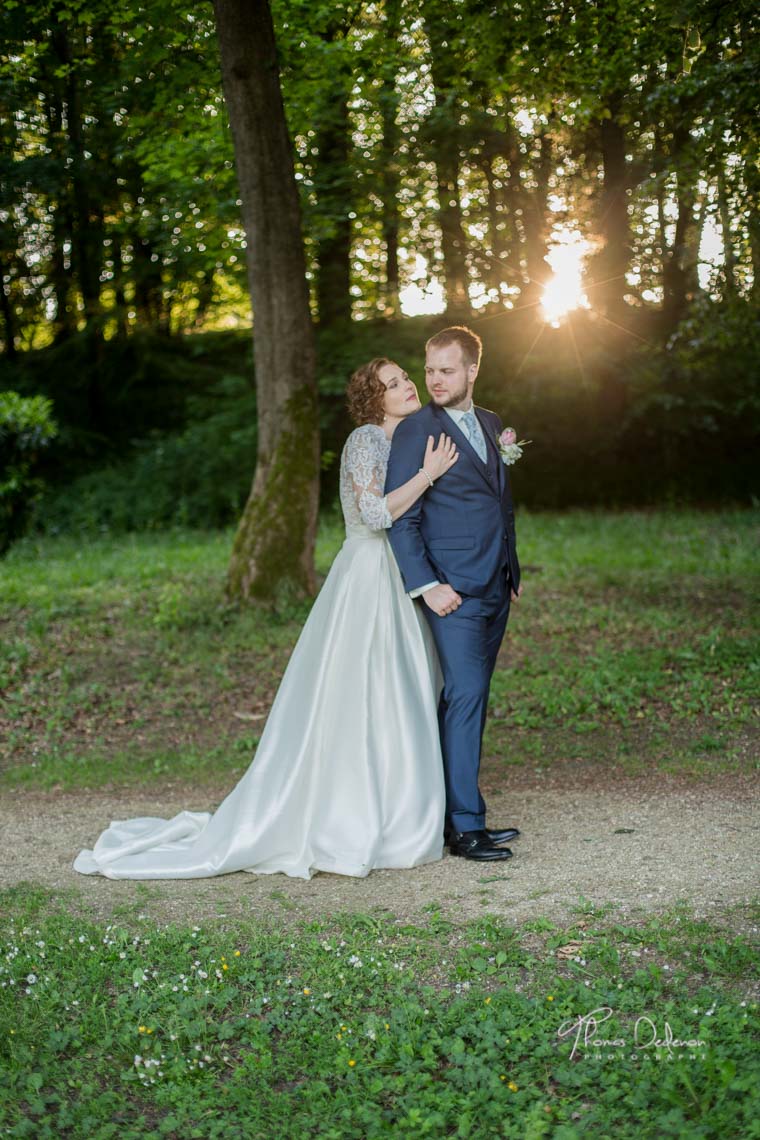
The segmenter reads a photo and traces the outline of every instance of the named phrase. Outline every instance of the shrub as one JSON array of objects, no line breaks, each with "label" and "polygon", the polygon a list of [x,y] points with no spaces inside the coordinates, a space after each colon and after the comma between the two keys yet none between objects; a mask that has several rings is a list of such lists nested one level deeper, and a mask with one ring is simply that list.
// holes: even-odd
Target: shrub
[{"label": "shrub", "polygon": [[134,531],[152,530],[174,525],[210,528],[226,525],[239,516],[250,488],[256,460],[256,413],[254,391],[238,376],[226,376],[202,397],[188,398],[192,420],[179,433],[152,432],[148,438],[136,441],[132,455],[118,463],[80,476],[48,496],[38,516],[39,526],[51,532]]},{"label": "shrub", "polygon": [[52,416],[52,403],[42,396],[25,398],[13,391],[0,392],[0,555],[5,553],[13,541],[24,533],[34,504],[41,494],[43,484],[34,471],[40,450],[48,446],[57,434],[57,426]]}]

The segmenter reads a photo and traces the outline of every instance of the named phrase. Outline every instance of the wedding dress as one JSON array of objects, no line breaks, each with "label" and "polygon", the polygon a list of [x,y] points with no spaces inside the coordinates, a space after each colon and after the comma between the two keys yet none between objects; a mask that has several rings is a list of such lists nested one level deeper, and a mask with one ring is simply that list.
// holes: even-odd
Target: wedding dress
[{"label": "wedding dress", "polygon": [[317,870],[363,877],[373,868],[407,868],[442,858],[445,795],[436,710],[441,681],[429,626],[406,593],[385,532],[392,522],[382,491],[390,445],[380,427],[366,424],[349,435],[341,457],[340,494],[347,535],[293,651],[250,768],[214,814],[184,810],[171,819],[139,818],[112,823],[90,850],[81,851],[74,864],[75,871],[118,879],[164,879],[205,877],[243,870],[264,874],[277,872],[308,879]]}]

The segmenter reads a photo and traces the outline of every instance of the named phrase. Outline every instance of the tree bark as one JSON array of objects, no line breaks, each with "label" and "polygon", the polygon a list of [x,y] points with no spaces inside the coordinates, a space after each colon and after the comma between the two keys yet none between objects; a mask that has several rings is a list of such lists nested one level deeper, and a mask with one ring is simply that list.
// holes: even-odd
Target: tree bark
[{"label": "tree bark", "polygon": [[331,66],[322,91],[314,123],[318,156],[314,171],[313,185],[319,212],[319,234],[316,245],[316,297],[320,327],[348,326],[351,320],[351,274],[352,214],[354,203],[354,172],[351,161],[353,144],[349,105],[353,81],[352,63],[343,43],[350,28],[351,16],[338,10],[331,18],[322,37],[330,52]]},{"label": "tree bark", "polygon": [[675,159],[676,195],[678,210],[672,246],[663,264],[663,295],[662,318],[666,336],[679,323],[698,290],[698,257],[699,235],[694,211],[697,201],[696,187],[699,171],[688,153],[689,132],[687,127],[681,124],[674,130],[672,150]]},{"label": "tree bark", "polygon": [[520,290],[520,302],[524,304],[526,281],[523,269],[523,256],[525,242],[523,220],[521,176],[522,158],[517,130],[507,118],[505,156],[507,162],[508,174],[503,191],[505,207],[510,225],[509,239],[505,263],[508,270],[508,284],[513,287],[518,284]]},{"label": "tree bark", "polygon": [[597,229],[602,241],[602,249],[589,262],[590,291],[593,306],[617,324],[625,319],[627,308],[624,298],[627,286],[625,278],[630,262],[630,234],[627,207],[627,193],[630,181],[626,151],[625,127],[617,119],[624,105],[624,95],[619,93],[609,98],[607,109],[609,117],[601,118],[598,124],[598,135],[603,167],[603,179],[598,211]]},{"label": "tree bark", "polygon": [[317,243],[316,293],[319,322],[323,328],[349,324],[351,318],[351,251],[352,225],[350,216],[353,202],[353,176],[350,165],[351,137],[348,103],[348,90],[337,76],[335,88],[326,94],[316,137],[318,157],[314,175],[314,188],[319,206],[321,235]]},{"label": "tree bark", "polygon": [[4,261],[0,261],[0,312],[4,333],[2,338],[4,355],[10,361],[15,361],[18,355],[16,344],[16,325],[11,292],[12,284],[10,279],[6,285]]},{"label": "tree bark", "polygon": [[276,597],[284,586],[300,594],[315,592],[314,549],[318,508],[319,454],[314,338],[309,306],[299,200],[294,175],[292,151],[282,101],[273,26],[268,0],[214,0],[221,57],[223,87],[231,124],[247,242],[248,276],[255,322],[254,351],[258,415],[258,457],[252,489],[235,538],[227,579],[228,595],[246,599]]},{"label": "tree bark", "polygon": [[400,132],[397,120],[399,101],[396,80],[397,41],[400,29],[400,0],[386,0],[385,9],[386,18],[385,37],[390,45],[390,58],[386,65],[379,97],[379,104],[382,127],[379,172],[382,189],[382,209],[381,234],[386,256],[386,276],[383,299],[385,317],[396,317],[400,315],[398,246],[399,242],[399,214],[398,195],[400,187],[401,175],[398,159]]},{"label": "tree bark", "polygon": [[731,218],[725,174],[722,157],[720,157],[717,178],[717,199],[721,224],[724,255],[724,273],[726,296],[735,297],[737,292],[736,269],[736,259],[731,228]]},{"label": "tree bark", "polygon": [[434,147],[438,197],[438,216],[441,234],[447,319],[452,320],[466,320],[471,312],[466,254],[467,244],[464,232],[459,187],[460,158],[459,145],[458,100],[451,80],[456,76],[457,56],[448,46],[451,35],[445,18],[437,4],[427,3],[423,6],[425,25],[430,45],[430,62],[436,105],[429,119]]},{"label": "tree bark", "polygon": [[85,325],[96,322],[100,314],[100,277],[103,256],[102,231],[97,211],[94,207],[91,189],[94,165],[88,163],[83,132],[83,100],[81,83],[67,31],[59,26],[54,33],[53,39],[58,57],[70,69],[65,81],[65,94],[67,113],[67,128],[70,147],[71,169],[71,200],[74,224],[72,236],[72,264],[83,302]]},{"label": "tree bark", "polygon": [[535,187],[522,193],[522,220],[525,237],[524,246],[528,283],[523,290],[521,299],[525,305],[538,304],[542,297],[544,288],[551,274],[551,268],[547,260],[549,231],[547,202],[552,165],[553,146],[549,129],[543,129],[539,137],[539,152],[533,172]]},{"label": "tree bark", "polygon": [[[56,302],[56,314],[54,320],[54,342],[59,343],[76,333],[76,315],[70,302],[71,270],[66,264],[65,243],[71,240],[74,227],[71,212],[68,178],[65,174],[59,183],[57,198],[49,204],[52,217],[52,243],[49,276]],[[46,115],[48,127],[48,146],[55,157],[60,171],[66,172],[66,153],[63,110],[60,78],[53,74],[49,80],[50,96],[46,105]]]}]

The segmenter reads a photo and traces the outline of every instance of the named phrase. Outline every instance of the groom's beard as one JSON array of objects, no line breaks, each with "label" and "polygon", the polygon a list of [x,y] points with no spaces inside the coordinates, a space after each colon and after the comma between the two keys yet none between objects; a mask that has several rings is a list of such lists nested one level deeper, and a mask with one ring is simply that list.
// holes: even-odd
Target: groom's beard
[{"label": "groom's beard", "polygon": [[433,392],[430,392],[431,398],[436,405],[440,407],[449,407],[464,402],[468,396],[468,381],[465,379],[461,387],[453,392],[444,394],[437,395]]}]

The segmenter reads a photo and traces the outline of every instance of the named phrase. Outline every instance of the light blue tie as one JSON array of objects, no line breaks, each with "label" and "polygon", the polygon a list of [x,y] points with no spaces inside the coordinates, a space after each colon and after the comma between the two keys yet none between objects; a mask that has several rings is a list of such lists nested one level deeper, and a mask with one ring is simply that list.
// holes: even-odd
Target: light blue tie
[{"label": "light blue tie", "polygon": [[460,423],[464,428],[471,444],[483,463],[486,463],[487,458],[486,447],[479,425],[473,410],[470,410],[462,416]]}]

